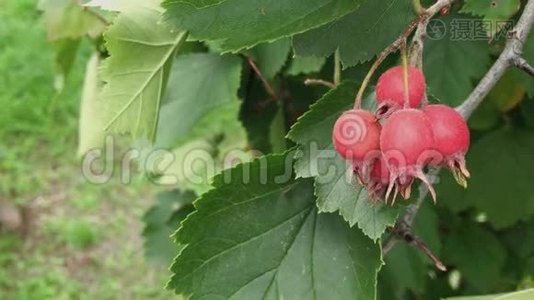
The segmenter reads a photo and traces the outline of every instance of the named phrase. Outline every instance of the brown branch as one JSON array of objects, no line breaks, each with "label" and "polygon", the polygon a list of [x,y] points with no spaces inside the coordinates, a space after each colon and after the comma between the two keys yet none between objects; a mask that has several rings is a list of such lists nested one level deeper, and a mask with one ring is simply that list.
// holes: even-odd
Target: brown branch
[{"label": "brown branch", "polygon": [[[412,246],[419,249],[430,259],[437,269],[445,272],[447,269],[443,262],[432,252],[428,246],[418,236],[414,235],[412,228],[412,224],[405,220],[401,222],[397,223],[395,227],[389,237],[390,243],[386,243],[383,249],[384,253],[388,252],[397,244],[395,243],[402,240]],[[410,214],[415,216],[415,213]]]},{"label": "brown branch", "polygon": [[433,254],[426,244],[416,236],[411,237],[407,236],[405,236],[405,240],[410,244],[422,250],[425,255],[431,260],[438,270],[445,272],[447,271],[447,269],[443,262],[437,256]]},{"label": "brown branch", "polygon": [[415,66],[421,69],[422,67],[422,59],[424,43],[427,33],[427,27],[429,23],[430,19],[443,9],[443,8],[451,6],[454,0],[438,0],[435,4],[428,8],[419,23],[416,31],[413,37],[410,52],[410,65]]},{"label": "brown branch", "polygon": [[523,57],[517,56],[513,58],[512,63],[515,66],[529,75],[534,77],[534,67],[529,64]]},{"label": "brown branch", "polygon": [[[383,246],[383,254],[386,255],[399,241],[403,240],[420,249],[429,257],[437,268],[443,271],[447,270],[441,262],[419,238],[413,234],[412,227],[421,205],[430,192],[426,186],[427,185],[420,185],[419,190],[419,197],[416,203],[409,206],[406,210],[401,220],[398,221],[391,233],[384,241]],[[427,175],[431,183],[435,183],[437,179],[440,169],[432,169]]]},{"label": "brown branch", "polygon": [[266,78],[264,76],[254,61],[251,57],[246,57],[247,62],[258,77],[259,77],[263,84],[267,92],[273,100],[279,98],[277,94]]},{"label": "brown branch", "polygon": [[[512,32],[512,38],[508,40],[505,48],[497,60],[463,104],[456,108],[459,113],[467,120],[499,80],[510,66],[515,66],[523,70],[530,74],[531,66],[527,64],[522,57],[523,45],[529,34],[534,23],[534,0],[529,0],[525,7],[521,16],[516,26]],[[397,223],[390,235],[384,240],[383,247],[383,252],[385,256],[395,245],[398,241],[412,238],[410,243],[420,249],[431,259],[438,269],[443,270],[444,265],[439,260],[430,250],[427,246],[414,235],[411,230],[412,225],[421,205],[428,194],[428,190],[425,185],[421,185],[419,198],[416,203],[408,207],[404,215]],[[422,42],[426,29],[421,24],[413,39],[419,39],[421,50],[423,45]],[[435,168],[429,175],[431,181],[434,181],[440,170]],[[448,1],[439,1],[435,4],[444,3]]]},{"label": "brown branch", "polygon": [[531,30],[534,23],[534,0],[529,0],[526,5],[520,18],[516,26],[511,32],[511,37],[507,42],[505,49],[502,52],[497,60],[463,104],[456,108],[467,120],[475,110],[489,93],[510,66],[516,66],[515,61],[521,61],[523,50],[523,46]]}]

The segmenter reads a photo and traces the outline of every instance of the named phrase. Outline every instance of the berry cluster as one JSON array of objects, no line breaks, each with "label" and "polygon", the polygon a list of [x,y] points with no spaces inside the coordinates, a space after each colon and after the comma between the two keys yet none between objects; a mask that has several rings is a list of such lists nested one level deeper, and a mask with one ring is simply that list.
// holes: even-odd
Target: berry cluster
[{"label": "berry cluster", "polygon": [[377,110],[374,114],[358,107],[342,114],[336,122],[333,131],[333,143],[338,153],[352,163],[356,177],[360,183],[366,187],[373,203],[383,199],[386,205],[393,191],[392,205],[399,193],[404,199],[409,199],[412,184],[417,177],[428,187],[435,202],[436,198],[435,191],[423,170],[428,166],[444,166],[450,169],[458,182],[465,187],[469,173],[465,165],[465,155],[469,147],[469,130],[465,121],[459,113],[445,105],[421,105],[426,88],[424,75],[418,68],[408,67],[406,82],[403,67],[397,66],[388,70],[379,78],[376,89]]}]

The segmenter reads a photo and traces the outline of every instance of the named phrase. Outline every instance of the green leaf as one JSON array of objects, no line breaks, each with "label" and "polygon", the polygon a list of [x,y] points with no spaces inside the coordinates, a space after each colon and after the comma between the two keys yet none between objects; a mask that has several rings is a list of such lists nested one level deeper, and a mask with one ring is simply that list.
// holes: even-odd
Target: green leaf
[{"label": "green leaf", "polygon": [[121,12],[129,9],[133,6],[137,5],[142,4],[146,5],[147,3],[154,4],[158,4],[158,2],[154,0],[91,0],[84,6],[93,7],[97,7],[101,9],[106,11]]},{"label": "green leaf", "polygon": [[262,1],[240,0],[229,0],[203,8],[197,8],[181,1],[167,0],[162,3],[167,10],[165,17],[173,22],[179,27],[190,31],[192,38],[200,40],[219,41],[222,50],[235,52],[245,48],[249,48],[260,43],[272,41],[306,31],[332,21],[349,13],[358,7],[361,0],[300,0],[284,1],[272,0]]},{"label": "green leaf", "polygon": [[[534,32],[531,32],[524,45],[523,53],[523,57],[528,61],[530,65],[534,64]],[[534,79],[533,77],[528,75],[529,74],[524,74],[523,79],[524,83],[527,88],[527,91],[530,97],[530,98],[534,99]]]},{"label": "green leaf", "polygon": [[417,250],[404,243],[400,243],[393,248],[387,255],[385,258],[385,265],[381,272],[382,280],[386,280],[389,284],[392,291],[396,295],[398,299],[406,299],[406,292],[409,290],[420,294],[424,291],[426,277],[428,276],[426,273],[427,269],[425,261],[421,259],[417,252]]},{"label": "green leaf", "polygon": [[246,161],[250,161],[250,154],[245,152],[246,142],[246,134],[238,118],[241,104],[238,100],[237,94],[239,87],[241,75],[241,61],[236,56],[201,53],[180,55],[174,63],[169,81],[169,87],[161,107],[158,133],[155,148],[173,149],[171,155],[161,154],[162,163],[147,171],[159,177],[155,180],[160,184],[179,186],[180,189],[189,189],[200,195],[210,189],[210,179],[222,169],[229,167],[229,160]]},{"label": "green leaf", "polygon": [[523,261],[534,255],[534,224],[531,219],[531,222],[518,224],[519,225],[512,228],[504,233],[503,240],[511,251],[510,255],[511,254],[515,255],[522,261]]},{"label": "green leaf", "polygon": [[199,196],[211,188],[211,178],[221,170],[232,166],[237,163],[250,161],[252,155],[245,150],[246,142],[246,135],[237,117],[240,107],[238,102],[221,106],[202,117],[187,137],[183,137],[170,153],[165,151],[159,152],[162,147],[157,145],[153,148],[154,152],[149,151],[148,166],[152,167],[144,171],[156,176],[155,181],[159,184],[176,186],[183,190],[192,190]]},{"label": "green leaf", "polygon": [[[474,206],[474,202],[465,199],[466,190],[459,186],[457,182],[451,173],[447,171],[443,171],[440,175],[439,179],[439,183],[435,185],[436,190],[439,197],[438,205],[442,205],[450,210],[455,213],[458,213],[466,210]],[[468,167],[472,172],[471,163],[468,155],[467,159],[468,163]],[[468,188],[470,189],[472,184],[468,180]]]},{"label": "green leaf", "polygon": [[316,73],[320,71],[325,63],[327,59],[323,57],[305,56],[298,56],[293,59],[289,68],[287,71],[287,75],[296,76],[302,74]]},{"label": "green leaf", "polygon": [[507,112],[513,109],[518,106],[520,102],[524,99],[526,88],[521,81],[523,75],[522,71],[518,70],[514,68],[506,71],[493,88],[490,93],[487,97],[489,101],[493,102],[497,106],[499,110],[503,112]]},{"label": "green leaf", "polygon": [[445,300],[529,300],[534,298],[534,289],[527,289],[529,290],[524,290],[505,294],[501,294],[482,296],[460,297],[448,298]]},{"label": "green leaf", "polygon": [[99,92],[101,88],[102,84],[98,75],[98,70],[100,63],[100,59],[98,54],[94,53],[87,64],[81,102],[79,128],[78,155],[82,156],[92,149],[103,148],[105,137],[105,133],[103,129],[105,125],[105,121],[102,117],[101,113],[104,106],[99,97]]},{"label": "green leaf", "polygon": [[[241,62],[238,57],[227,55],[223,56],[216,54],[199,53],[179,56],[175,60],[169,80],[169,85],[161,109],[156,142],[159,147],[169,147],[174,146],[185,140],[190,139],[192,135],[203,136],[197,130],[203,130],[206,134],[213,130],[212,134],[221,131],[226,125],[220,121],[232,121],[238,123],[236,108],[239,104],[237,94],[241,77]],[[219,110],[232,112],[226,113],[218,112]]]},{"label": "green leaf", "polygon": [[392,207],[384,205],[380,203],[372,205],[366,189],[357,183],[352,175],[351,169],[341,157],[336,157],[335,161],[331,161],[335,175],[330,178],[328,175],[324,176],[319,175],[315,177],[316,182],[315,187],[315,193],[318,198],[317,205],[321,212],[332,212],[339,211],[339,214],[352,226],[356,225],[369,237],[374,240],[378,240],[385,231],[387,227],[393,226],[399,214],[400,209],[399,206]]},{"label": "green leaf", "polygon": [[174,274],[168,286],[178,294],[191,299],[219,298],[230,299],[307,299],[376,299],[376,275],[381,265],[380,248],[357,230],[352,230],[336,216],[316,213],[312,188],[310,180],[293,180],[287,154],[259,158],[253,162],[225,171],[214,179],[214,188],[195,202],[196,211],[185,220],[182,227],[176,234],[177,243],[188,244],[176,259],[171,269]]},{"label": "green leaf", "polygon": [[509,19],[518,12],[521,6],[520,0],[467,0],[460,11],[464,13],[468,13],[479,16],[483,16],[487,24],[492,24],[485,28],[489,37],[495,36],[502,28],[504,24],[500,23]]},{"label": "green leaf", "polygon": [[54,41],[65,39],[73,39],[82,37],[87,34],[93,37],[100,35],[105,28],[106,24],[94,15],[86,11],[79,1],[65,0],[41,0],[39,3],[39,9],[43,10],[49,40]]},{"label": "green leaf", "polygon": [[176,187],[183,191],[190,190],[199,195],[203,194],[211,188],[211,179],[218,171],[216,157],[215,159],[216,146],[207,139],[195,139],[181,145],[175,149],[158,152],[157,148],[149,148],[149,158],[141,161],[147,161],[147,168],[144,172],[151,175],[154,182],[159,185],[170,186]]},{"label": "green leaf", "polygon": [[181,3],[190,5],[196,8],[201,8],[219,4],[227,0],[173,0],[173,2],[179,2]]},{"label": "green leaf", "polygon": [[269,80],[273,78],[282,69],[286,62],[290,51],[291,44],[289,38],[285,38],[271,43],[266,43],[258,45],[252,49],[245,52],[252,57],[265,78]]},{"label": "green leaf", "polygon": [[287,142],[285,137],[286,133],[286,127],[283,108],[279,107],[277,112],[273,120],[269,129],[269,140],[272,147],[272,153],[281,153],[287,150]]},{"label": "green leaf", "polygon": [[449,206],[448,202],[454,203],[455,211],[461,210],[472,205],[486,215],[489,222],[499,229],[510,226],[521,220],[529,220],[534,214],[534,194],[532,193],[530,175],[534,173],[534,161],[530,158],[534,150],[534,139],[531,131],[501,129],[485,136],[473,145],[467,157],[468,167],[471,172],[471,177],[468,188],[465,190],[452,184],[439,188],[442,201]]},{"label": "green leaf", "polygon": [[[414,221],[414,231],[427,245],[432,251],[435,255],[439,256],[441,252],[442,244],[440,238],[441,238],[439,224],[439,220],[436,207],[432,201],[425,201],[421,206],[416,217]],[[426,262],[430,266],[434,266],[425,255],[421,251],[416,251],[419,255],[422,260]]]},{"label": "green leaf", "polygon": [[463,223],[458,227],[454,228],[444,245],[442,259],[448,265],[456,267],[464,278],[474,287],[478,290],[483,291],[491,290],[495,285],[498,280],[506,259],[506,251],[494,234],[478,225],[469,223]]},{"label": "green leaf", "polygon": [[105,62],[102,78],[107,83],[102,92],[102,100],[106,105],[106,130],[121,133],[130,133],[135,137],[147,137],[153,141],[156,133],[160,104],[167,81],[168,74],[170,70],[176,50],[185,39],[187,33],[173,31],[160,21],[161,15],[160,11],[150,6],[135,6],[121,13],[114,23],[105,34],[108,49],[110,56]]},{"label": "green leaf", "polygon": [[328,56],[339,48],[344,66],[352,66],[367,61],[371,59],[398,38],[404,29],[415,17],[413,6],[410,1],[396,0],[366,0],[356,11],[332,23],[311,31],[295,36],[293,42],[296,54],[304,56]]},{"label": "green leaf", "polygon": [[[399,213],[399,207],[385,206],[381,204],[371,205],[367,192],[364,188],[357,183],[352,175],[351,167],[334,149],[331,136],[334,123],[343,112],[352,108],[357,87],[357,83],[345,82],[326,94],[317,102],[311,106],[309,111],[301,117],[289,132],[288,137],[300,145],[295,166],[297,176],[302,178],[315,177],[315,192],[318,198],[317,203],[320,212],[333,212],[338,211],[351,226],[357,225],[363,232],[374,240],[379,238],[389,225],[393,225]],[[372,110],[375,101],[371,97],[365,100],[362,106]]]},{"label": "green leaf", "polygon": [[484,101],[475,111],[468,121],[469,127],[476,130],[488,130],[494,128],[498,125],[502,115],[499,109],[495,103],[488,101]]},{"label": "green leaf", "polygon": [[444,246],[442,258],[447,265],[456,267],[462,276],[475,290],[483,292],[493,290],[500,277],[502,269],[506,260],[506,251],[495,235],[491,232],[476,224],[464,223],[452,231],[452,233],[447,239]]},{"label": "green leaf", "polygon": [[424,68],[429,92],[434,95],[444,103],[453,106],[461,104],[467,97],[473,89],[473,81],[483,76],[487,70],[490,62],[489,48],[487,42],[483,40],[462,40],[454,39],[451,30],[447,30],[453,27],[453,22],[460,22],[463,20],[471,23],[474,19],[468,19],[463,15],[453,14],[447,17],[436,19],[434,26],[441,24],[446,27],[436,27],[435,29],[442,28],[446,31],[446,35],[438,39],[436,34],[435,39],[429,39],[425,42],[424,57]]},{"label": "green leaf", "polygon": [[533,99],[525,101],[524,100],[521,104],[520,109],[520,115],[521,115],[524,122],[525,126],[526,127],[530,129],[534,128],[534,101],[530,101],[534,99]]},{"label": "green leaf", "polygon": [[192,203],[196,196],[192,192],[182,193],[177,191],[161,192],[156,195],[156,203],[148,210],[144,216],[145,227],[143,231],[143,235],[145,239],[145,253],[148,259],[155,263],[167,266],[172,263],[173,259],[182,246],[173,243],[170,237],[186,216],[194,210]]},{"label": "green leaf", "polygon": [[55,53],[56,51],[55,59],[57,71],[62,77],[67,77],[71,70],[75,60],[80,45],[81,39],[64,39],[58,41],[54,43]]},{"label": "green leaf", "polygon": [[470,13],[474,15],[490,17],[499,20],[507,19],[514,15],[520,8],[521,5],[520,0],[466,0],[463,6],[461,11],[466,13]]},{"label": "green leaf", "polygon": [[271,97],[266,91],[264,86],[260,79],[254,74],[252,70],[247,70],[250,72],[243,81],[244,101],[240,116],[241,121],[247,132],[248,148],[263,153],[273,153],[274,141],[271,135],[275,119],[282,109],[277,101],[273,101]]}]

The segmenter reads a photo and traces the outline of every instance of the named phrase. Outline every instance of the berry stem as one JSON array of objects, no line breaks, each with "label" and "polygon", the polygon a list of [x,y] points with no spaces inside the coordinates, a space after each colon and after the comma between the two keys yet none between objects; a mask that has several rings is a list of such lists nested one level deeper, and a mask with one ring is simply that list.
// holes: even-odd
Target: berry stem
[{"label": "berry stem", "polygon": [[401,53],[403,70],[403,74],[404,94],[404,109],[409,108],[410,105],[409,100],[409,79],[408,60],[406,50],[406,40],[405,38],[400,49]]},{"label": "berry stem", "polygon": [[356,97],[355,102],[354,108],[358,109],[361,108],[361,104],[365,90],[369,84],[370,80],[382,62],[392,53],[396,51],[401,47],[403,42],[404,42],[417,26],[421,20],[423,20],[424,15],[421,15],[412,21],[403,32],[400,37],[378,55],[376,60],[371,67],[363,81],[358,92]]},{"label": "berry stem", "polygon": [[369,83],[372,77],[380,65],[390,53],[385,54],[387,55],[382,55],[382,52],[377,59],[373,64],[369,70],[361,85],[356,97],[355,102],[354,108],[356,109],[360,109],[361,108],[361,104],[365,90]]}]

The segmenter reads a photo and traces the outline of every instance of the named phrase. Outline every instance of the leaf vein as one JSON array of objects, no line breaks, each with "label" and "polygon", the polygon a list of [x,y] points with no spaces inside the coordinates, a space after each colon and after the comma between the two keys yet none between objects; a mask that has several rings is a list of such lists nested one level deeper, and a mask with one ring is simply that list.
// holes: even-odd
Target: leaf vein
[{"label": "leaf vein", "polygon": [[106,131],[122,116],[135,101],[143,91],[150,83],[154,78],[158,72],[164,66],[167,61],[171,56],[173,54],[176,47],[183,39],[187,32],[181,32],[175,40],[173,44],[175,46],[169,49],[162,60],[151,74],[135,93],[132,97],[116,115],[112,119],[105,127]]},{"label": "leaf vein", "polygon": [[[182,281],[186,278],[191,276],[212,261],[220,256],[241,246],[245,244],[255,240],[271,232],[284,225],[288,222],[297,217],[307,210],[312,209],[308,206],[301,210],[295,214],[284,220],[280,223],[264,232],[247,239],[221,251],[210,257],[202,261],[204,262],[181,278],[177,281]],[[191,245],[186,246],[189,248]],[[287,250],[286,253],[287,255]]]}]

